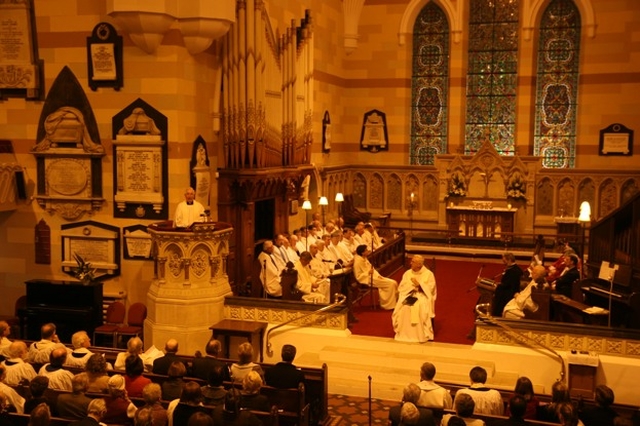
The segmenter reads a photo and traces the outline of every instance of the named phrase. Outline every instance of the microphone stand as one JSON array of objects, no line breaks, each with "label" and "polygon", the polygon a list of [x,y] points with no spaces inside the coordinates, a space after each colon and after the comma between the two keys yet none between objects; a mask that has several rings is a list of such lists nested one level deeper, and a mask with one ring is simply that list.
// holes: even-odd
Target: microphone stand
[{"label": "microphone stand", "polygon": [[266,299],[268,294],[267,291],[267,272],[266,267],[267,261],[265,258],[263,261],[263,284],[264,298]]},{"label": "microphone stand", "polygon": [[615,272],[615,269],[613,269],[610,274],[609,277],[610,286],[609,291],[608,300],[609,303],[608,308],[609,312],[608,313],[608,328],[611,328],[612,308],[613,288],[613,284]]},{"label": "microphone stand", "polygon": [[369,426],[373,425],[372,424],[372,378],[370,374],[368,377],[368,393],[369,415]]}]

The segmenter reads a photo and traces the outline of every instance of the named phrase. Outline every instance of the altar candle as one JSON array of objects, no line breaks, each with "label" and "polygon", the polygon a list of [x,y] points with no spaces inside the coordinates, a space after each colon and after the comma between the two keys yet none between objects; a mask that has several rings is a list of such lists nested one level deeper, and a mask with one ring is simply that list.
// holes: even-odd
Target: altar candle
[{"label": "altar candle", "polygon": [[513,206],[509,203],[508,205],[507,203],[507,208],[510,210],[512,207]]},{"label": "altar candle", "polygon": [[414,195],[413,191],[410,195],[410,200],[413,204],[414,200]]}]

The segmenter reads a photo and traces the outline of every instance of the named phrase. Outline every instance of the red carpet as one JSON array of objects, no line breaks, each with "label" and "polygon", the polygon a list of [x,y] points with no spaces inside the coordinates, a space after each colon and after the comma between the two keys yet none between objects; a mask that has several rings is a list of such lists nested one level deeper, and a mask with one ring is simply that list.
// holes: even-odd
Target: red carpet
[{"label": "red carpet", "polygon": [[[436,314],[434,332],[436,342],[463,344],[473,344],[466,337],[473,327],[474,319],[474,308],[478,298],[478,292],[474,289],[467,291],[474,286],[481,266],[485,265],[481,273],[481,277],[493,279],[503,271],[503,264],[452,260],[436,260],[435,272],[437,287]],[[393,338],[394,334],[391,322],[392,311],[372,310],[368,307],[368,298],[361,306],[357,306],[353,311],[359,321],[350,327],[352,334]],[[399,281],[405,271],[399,271],[391,277]]]}]

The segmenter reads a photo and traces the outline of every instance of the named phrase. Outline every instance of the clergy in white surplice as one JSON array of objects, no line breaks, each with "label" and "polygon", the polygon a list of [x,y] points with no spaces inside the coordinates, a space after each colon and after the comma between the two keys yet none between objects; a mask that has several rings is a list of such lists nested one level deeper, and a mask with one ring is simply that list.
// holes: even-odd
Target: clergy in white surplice
[{"label": "clergy in white surplice", "polygon": [[411,261],[411,268],[404,274],[399,286],[399,297],[392,316],[392,322],[395,333],[395,340],[407,342],[425,342],[434,339],[432,320],[435,315],[435,302],[437,294],[435,276],[429,269],[424,266],[424,258],[419,255],[414,255]]}]

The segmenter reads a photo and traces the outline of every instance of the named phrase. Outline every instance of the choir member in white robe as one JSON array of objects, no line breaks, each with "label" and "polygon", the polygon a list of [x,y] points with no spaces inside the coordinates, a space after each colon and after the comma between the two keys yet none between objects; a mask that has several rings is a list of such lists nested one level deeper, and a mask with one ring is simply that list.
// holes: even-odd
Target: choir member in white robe
[{"label": "choir member in white robe", "polygon": [[392,322],[395,333],[395,340],[407,342],[425,342],[434,339],[432,320],[435,315],[435,302],[437,294],[435,276],[429,269],[424,266],[424,258],[419,255],[414,255],[411,261],[411,268],[404,274],[399,286],[399,298],[392,316]]},{"label": "choir member in white robe", "polygon": [[537,304],[533,301],[531,296],[532,288],[538,285],[544,286],[546,274],[546,268],[542,265],[537,265],[532,268],[531,273],[532,280],[530,282],[523,290],[515,294],[513,298],[506,304],[503,310],[503,318],[520,319],[525,317],[525,310],[532,312],[536,312],[539,308]]},{"label": "choir member in white robe", "polygon": [[282,297],[282,288],[280,278],[281,270],[279,270],[276,261],[272,256],[274,249],[273,241],[268,240],[263,243],[263,250],[258,257],[261,267],[260,279],[262,282],[264,289],[268,296],[276,298]]},{"label": "choir member in white robe", "polygon": [[371,251],[366,245],[360,245],[356,250],[356,255],[354,259],[353,270],[354,275],[358,283],[362,284],[371,285],[371,284],[379,290],[380,305],[383,309],[388,310],[393,309],[396,304],[398,296],[398,285],[395,280],[381,276],[370,263],[367,258]]},{"label": "choir member in white robe", "polygon": [[330,286],[328,279],[324,278],[314,278],[310,265],[312,258],[311,253],[304,251],[306,252],[301,253],[300,258],[293,264],[298,273],[298,278],[296,286],[303,294],[302,298],[305,302],[316,303],[328,303],[330,298],[329,294]]}]

